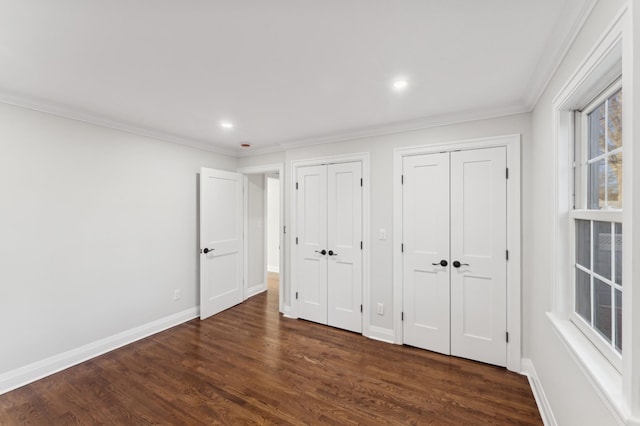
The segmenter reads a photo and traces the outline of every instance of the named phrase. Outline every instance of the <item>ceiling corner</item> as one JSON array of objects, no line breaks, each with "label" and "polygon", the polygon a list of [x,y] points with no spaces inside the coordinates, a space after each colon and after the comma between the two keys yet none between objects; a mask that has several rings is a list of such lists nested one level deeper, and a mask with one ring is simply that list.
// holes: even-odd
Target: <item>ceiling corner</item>
[{"label": "ceiling corner", "polygon": [[[565,3],[565,9],[554,29],[549,35],[545,51],[533,73],[530,83],[528,86],[530,88],[525,95],[524,102],[528,111],[532,111],[536,105],[577,37],[598,0],[586,0],[577,12],[572,12],[576,2],[569,1]],[[570,25],[562,25],[561,20],[569,16],[575,17]],[[561,40],[559,43],[553,40]]]}]

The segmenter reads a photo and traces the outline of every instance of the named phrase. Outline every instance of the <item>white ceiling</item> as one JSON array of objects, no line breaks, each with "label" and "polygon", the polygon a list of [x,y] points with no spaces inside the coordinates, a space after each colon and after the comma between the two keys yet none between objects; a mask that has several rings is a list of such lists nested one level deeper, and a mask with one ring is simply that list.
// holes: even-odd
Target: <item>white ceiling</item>
[{"label": "white ceiling", "polygon": [[[0,0],[0,100],[148,135],[237,155],[240,142],[251,142],[250,153],[265,152],[286,147],[526,111],[530,110],[595,1],[591,0],[241,0],[56,0]],[[409,87],[402,94],[391,91],[391,83],[400,76],[409,80]],[[231,131],[220,128],[220,120],[231,120],[236,126]]]}]

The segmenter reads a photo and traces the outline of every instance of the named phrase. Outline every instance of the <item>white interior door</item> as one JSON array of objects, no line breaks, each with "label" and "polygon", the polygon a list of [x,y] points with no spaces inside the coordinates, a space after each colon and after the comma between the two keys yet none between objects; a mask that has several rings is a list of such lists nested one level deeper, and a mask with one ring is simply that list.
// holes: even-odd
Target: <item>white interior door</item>
[{"label": "white interior door", "polygon": [[200,243],[201,247],[200,270],[200,318],[204,319],[219,312],[242,302],[243,298],[243,217],[242,213],[243,199],[243,176],[238,173],[202,168],[200,176]]},{"label": "white interior door", "polygon": [[[403,339],[406,344],[446,354],[450,354],[450,330],[449,243],[449,153],[437,153],[404,157],[403,162],[403,286]],[[446,266],[440,265],[444,259]]]},{"label": "white interior door", "polygon": [[327,232],[327,249],[328,273],[327,277],[328,311],[328,325],[356,332],[362,333],[362,250],[361,246],[362,238],[362,193],[361,180],[362,174],[360,161],[348,163],[332,164],[327,166],[327,179],[328,183],[327,198],[328,221]]},{"label": "white interior door", "polygon": [[[500,147],[456,152],[451,153],[451,349],[453,355],[502,366],[506,365],[506,233],[506,148]],[[461,267],[455,267],[454,261],[462,263]]]},{"label": "white interior door", "polygon": [[327,324],[327,200],[327,169],[325,165],[316,166],[298,167],[297,172],[297,189],[296,193],[297,213],[297,249],[298,317],[312,321]]}]

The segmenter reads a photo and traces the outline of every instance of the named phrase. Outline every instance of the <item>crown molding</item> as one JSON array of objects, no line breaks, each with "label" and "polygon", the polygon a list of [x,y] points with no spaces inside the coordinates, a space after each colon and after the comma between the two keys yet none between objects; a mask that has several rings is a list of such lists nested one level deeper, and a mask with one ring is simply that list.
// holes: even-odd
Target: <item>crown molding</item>
[{"label": "crown molding", "polygon": [[249,157],[279,152],[304,147],[386,135],[493,118],[530,112],[531,108],[521,105],[516,105],[491,109],[481,109],[404,121],[381,126],[372,126],[345,132],[338,132],[314,137],[291,140],[250,151],[224,148],[205,142],[184,138],[167,132],[163,132],[128,123],[109,119],[100,115],[83,112],[47,101],[37,100],[24,96],[20,96],[0,91],[0,103],[8,104],[75,120],[163,141],[177,144],[236,158]]},{"label": "crown molding", "polygon": [[[529,110],[533,110],[563,61],[596,4],[598,0],[588,0],[580,10],[571,26],[557,25],[549,36],[545,50],[552,53],[543,56],[534,71],[529,84],[529,89],[524,98],[525,102]],[[561,44],[553,50],[551,47],[553,41],[558,39],[563,40]],[[571,7],[570,2],[566,2],[565,9]]]},{"label": "crown molding", "polygon": [[326,144],[370,137],[374,137],[444,126],[507,116],[530,112],[532,110],[524,105],[511,105],[513,106],[490,109],[482,109],[472,110],[460,113],[455,113],[404,121],[381,126],[372,126],[356,130],[335,133],[314,137],[288,141],[249,152],[242,152],[237,155],[241,157],[250,157],[310,146]]},{"label": "crown molding", "polygon": [[238,150],[223,148],[204,141],[193,140],[169,133],[160,131],[129,123],[110,119],[100,115],[80,111],[76,109],[54,103],[49,101],[39,100],[24,96],[0,91],[0,103],[3,103],[50,114],[103,127],[114,129],[137,135],[190,147],[222,155],[234,157],[238,157]]}]

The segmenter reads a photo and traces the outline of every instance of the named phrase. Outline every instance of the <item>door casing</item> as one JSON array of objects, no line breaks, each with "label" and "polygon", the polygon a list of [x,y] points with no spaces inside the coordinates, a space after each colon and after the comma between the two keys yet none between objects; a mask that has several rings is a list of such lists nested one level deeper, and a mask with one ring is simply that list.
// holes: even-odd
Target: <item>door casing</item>
[{"label": "door casing", "polygon": [[363,306],[362,319],[362,333],[365,337],[370,335],[370,276],[369,272],[370,258],[370,206],[369,183],[370,179],[369,164],[369,152],[346,155],[342,155],[292,161],[287,172],[289,179],[289,194],[290,230],[288,237],[289,247],[291,247],[288,258],[290,267],[290,290],[289,299],[290,303],[289,316],[293,318],[298,318],[298,305],[295,296],[298,291],[297,272],[297,252],[296,237],[297,211],[295,202],[296,198],[296,178],[299,167],[350,162],[361,162],[363,183],[362,192],[362,239],[363,243],[362,256],[362,302]]},{"label": "door casing", "polygon": [[402,230],[402,190],[401,177],[403,169],[403,157],[414,155],[494,147],[505,147],[507,154],[507,167],[509,171],[507,182],[507,248],[509,252],[509,259],[507,263],[507,330],[509,334],[509,340],[507,344],[507,369],[517,372],[521,371],[521,229],[521,171],[520,164],[521,134],[515,134],[428,145],[394,149],[393,220],[393,321],[394,343],[399,344],[403,343],[402,326],[402,285],[403,279],[401,242]]}]

